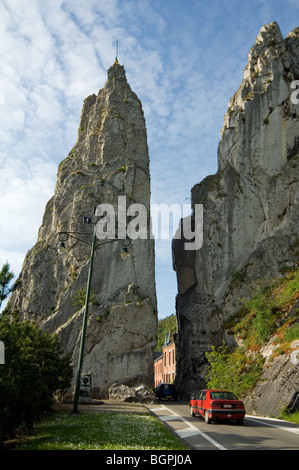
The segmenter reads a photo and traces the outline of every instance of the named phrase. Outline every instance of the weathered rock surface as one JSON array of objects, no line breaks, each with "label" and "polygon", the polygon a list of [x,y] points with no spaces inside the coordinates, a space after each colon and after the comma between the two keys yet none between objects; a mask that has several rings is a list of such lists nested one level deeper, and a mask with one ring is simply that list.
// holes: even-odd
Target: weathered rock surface
[{"label": "weathered rock surface", "polygon": [[109,399],[114,400],[128,402],[155,402],[155,395],[153,390],[143,385],[136,387],[130,387],[126,385],[112,384],[109,388]]},{"label": "weathered rock surface", "polygon": [[[57,253],[58,232],[84,232],[90,235],[76,235],[79,239],[91,243],[91,225],[83,224],[83,216],[92,216],[94,221],[99,220],[93,215],[94,207],[106,203],[113,206],[117,217],[119,196],[126,197],[126,208],[133,203],[143,204],[148,214],[147,238],[132,240],[128,250],[131,255],[123,260],[119,255],[123,241],[117,239],[97,249],[95,254],[91,290],[91,299],[82,372],[91,374],[92,392],[94,397],[108,397],[108,388],[114,383],[151,386],[153,382],[153,349],[156,343],[156,302],[154,260],[154,242],[150,237],[150,176],[146,129],[141,103],[128,84],[123,66],[116,63],[108,71],[108,79],[103,89],[85,99],[78,132],[77,142],[67,157],[59,166],[54,196],[47,204],[36,244],[27,254],[20,277],[21,285],[13,295],[11,301],[12,305],[20,310],[23,319],[34,319],[42,328],[59,334],[64,350],[73,352],[73,364],[76,372],[83,309],[83,303],[75,305],[78,293],[83,293],[86,286],[91,247],[74,238],[69,238],[66,244],[68,248],[63,256]],[[97,240],[98,245],[108,240]],[[118,230],[119,218],[115,221]],[[127,223],[133,218],[128,216]]]},{"label": "weathered rock surface", "polygon": [[296,366],[290,359],[290,354],[285,354],[281,356],[275,357],[271,364],[267,363],[267,367],[264,368],[264,373],[261,380],[257,384],[253,391],[244,400],[246,409],[252,413],[265,416],[277,416],[284,409],[288,408],[293,411],[294,411],[299,409],[299,402],[292,410],[293,401],[295,395],[298,395],[298,363]]},{"label": "weathered rock surface", "polygon": [[[292,247],[299,235],[299,105],[291,102],[291,83],[299,77],[299,28],[294,29],[284,40],[277,24],[273,23],[262,27],[255,44],[250,51],[241,86],[230,101],[224,119],[218,151],[218,172],[206,178],[192,189],[192,204],[204,204],[204,229],[203,246],[199,251],[183,252],[182,240],[173,240],[173,258],[178,280],[177,313],[179,333],[178,337],[177,384],[180,392],[189,394],[203,386],[206,366],[205,353],[211,346],[220,344],[225,335],[222,326],[223,321],[237,311],[240,299],[249,295],[251,283],[259,278],[279,278],[281,268],[297,264],[297,258]],[[284,406],[290,397],[291,390],[298,389],[299,380],[298,369],[288,361],[288,365],[291,370],[287,375],[289,394],[285,394],[278,405],[277,400],[272,400],[272,407],[267,408],[268,413],[276,414],[278,407]]]}]

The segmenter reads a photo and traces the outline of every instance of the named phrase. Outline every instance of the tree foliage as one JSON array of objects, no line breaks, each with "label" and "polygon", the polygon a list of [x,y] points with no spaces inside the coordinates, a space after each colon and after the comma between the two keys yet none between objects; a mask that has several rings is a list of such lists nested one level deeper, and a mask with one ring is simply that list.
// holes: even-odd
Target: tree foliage
[{"label": "tree foliage", "polygon": [[172,315],[158,321],[157,332],[157,345],[155,349],[157,351],[162,351],[166,334],[170,332],[171,332],[172,336],[171,337],[173,340],[173,334],[177,332],[177,326],[176,315]]},{"label": "tree foliage", "polygon": [[211,350],[205,353],[208,360],[209,364],[206,376],[207,384],[207,388],[222,389],[227,389],[240,396],[244,395],[249,389],[251,389],[259,378],[262,370],[263,358],[258,354],[254,359],[248,357],[242,348],[237,348],[234,352],[230,352],[227,346],[224,343],[217,348],[211,345]]},{"label": "tree foliage", "polygon": [[72,374],[72,369],[70,365],[70,356],[63,356],[58,337],[43,331],[30,321],[20,321],[18,311],[11,312],[9,306],[0,317],[0,338],[5,344],[5,364],[0,365],[0,442],[8,436],[14,437],[16,429],[23,424],[28,428],[32,428],[34,421],[38,420],[44,411],[50,408],[54,393],[58,391],[65,391],[70,385]]},{"label": "tree foliage", "polygon": [[10,287],[11,282],[14,277],[14,273],[10,270],[10,266],[8,262],[6,262],[3,266],[0,272],[0,308],[4,299],[5,300],[12,291],[14,286]]}]

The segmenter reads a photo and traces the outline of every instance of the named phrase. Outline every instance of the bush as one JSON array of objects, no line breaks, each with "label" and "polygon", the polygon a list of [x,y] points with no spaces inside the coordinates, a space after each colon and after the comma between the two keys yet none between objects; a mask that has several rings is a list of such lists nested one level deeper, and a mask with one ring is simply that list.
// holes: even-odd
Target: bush
[{"label": "bush", "polygon": [[206,377],[207,381],[207,387],[217,389],[227,389],[240,396],[244,395],[248,390],[252,389],[261,376],[262,368],[264,360],[260,355],[255,355],[255,358],[246,356],[246,351],[242,348],[237,348],[234,352],[230,352],[224,343],[216,349],[213,345],[210,351],[205,353],[209,363]]},{"label": "bush", "polygon": [[58,336],[44,332],[32,322],[27,321],[21,322],[17,311],[11,312],[9,308],[0,316],[0,338],[5,344],[5,364],[0,366],[0,442],[9,437],[14,439],[16,430],[20,425],[24,425],[30,430],[33,426],[34,421],[39,419],[44,411],[49,409],[52,402],[53,396],[56,391],[64,391],[70,386],[72,375],[72,369],[70,365],[70,356],[62,357]]},{"label": "bush", "polygon": [[299,339],[299,323],[297,322],[288,328],[284,333],[284,340],[290,342],[295,341],[293,340]]},{"label": "bush", "polygon": [[[86,296],[86,287],[83,288],[77,291],[73,298],[73,304],[77,311],[81,309],[85,304]],[[95,294],[91,293],[90,292],[89,298],[89,302],[93,304],[94,305],[96,305],[96,301]]]}]

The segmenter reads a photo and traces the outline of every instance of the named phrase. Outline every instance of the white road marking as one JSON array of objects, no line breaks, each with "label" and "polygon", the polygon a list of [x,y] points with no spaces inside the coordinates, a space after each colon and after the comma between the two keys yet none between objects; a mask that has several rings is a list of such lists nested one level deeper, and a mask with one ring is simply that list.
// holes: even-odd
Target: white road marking
[{"label": "white road marking", "polygon": [[[299,428],[294,428],[276,424],[270,423],[265,422],[266,420],[270,421],[272,419],[270,418],[261,418],[265,421],[262,421],[255,417],[246,415],[246,419],[253,421],[258,422],[264,425],[266,425],[272,427],[278,428],[285,431],[292,432],[296,434],[299,434]],[[277,420],[276,421],[277,423]]]},{"label": "white road marking", "polygon": [[152,408],[151,411],[154,412],[165,410],[171,413],[171,416],[158,416],[160,420],[165,421],[177,419],[181,420],[189,427],[178,431],[174,430],[174,432],[178,434],[180,438],[185,438],[197,435],[201,436],[207,440],[219,449],[222,450],[227,450],[227,449],[208,435],[200,430],[194,425],[185,418],[179,415],[170,409],[163,405],[160,405],[160,408]]},{"label": "white road marking", "polygon": [[179,416],[177,415],[173,415],[169,416],[159,416],[159,419],[163,421],[166,421],[177,420]]},{"label": "white road marking", "polygon": [[186,428],[188,429],[183,429],[175,432],[182,438],[187,438],[195,435],[199,435],[199,434],[198,430],[194,430],[190,429]]}]

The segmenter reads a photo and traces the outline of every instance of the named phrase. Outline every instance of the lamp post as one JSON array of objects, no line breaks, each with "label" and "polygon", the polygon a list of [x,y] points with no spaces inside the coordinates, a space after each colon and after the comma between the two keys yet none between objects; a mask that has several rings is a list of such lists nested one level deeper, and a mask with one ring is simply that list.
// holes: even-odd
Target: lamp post
[{"label": "lamp post", "polygon": [[[91,253],[88,273],[88,277],[86,291],[85,303],[81,334],[78,364],[76,382],[75,394],[72,414],[79,414],[78,407],[82,367],[86,332],[87,323],[90,292],[94,257],[95,250],[99,247],[119,240],[117,239],[110,240],[96,245],[96,224],[92,222],[90,217],[84,217],[84,222],[88,224],[93,224],[93,229],[91,233],[77,232],[58,232],[59,239],[58,250],[60,252],[65,249],[65,241],[70,237],[74,238],[86,244],[91,245]],[[124,260],[129,254],[127,247],[130,243],[130,239],[126,239],[126,242],[122,241],[123,251],[119,253]],[[88,242],[77,237],[76,235],[92,235],[92,243]]]}]

